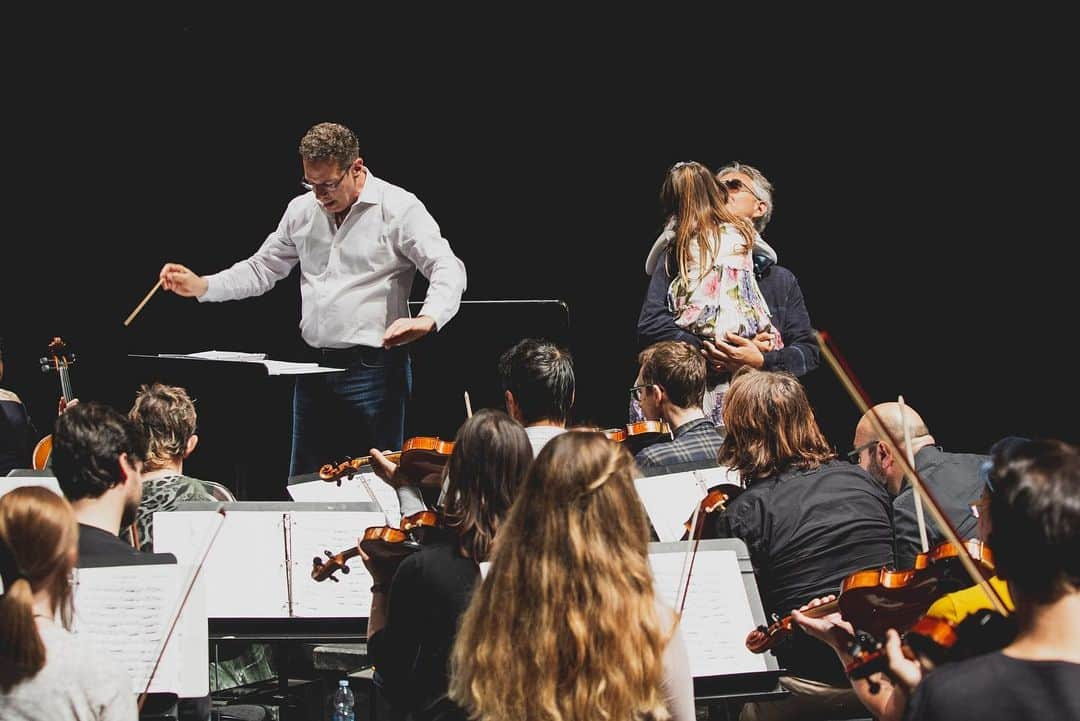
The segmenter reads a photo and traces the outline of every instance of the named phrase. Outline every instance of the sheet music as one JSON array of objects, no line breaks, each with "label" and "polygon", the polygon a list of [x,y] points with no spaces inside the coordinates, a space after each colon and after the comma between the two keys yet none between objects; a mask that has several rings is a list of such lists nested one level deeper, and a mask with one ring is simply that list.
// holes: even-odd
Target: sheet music
[{"label": "sheet music", "polygon": [[41,476],[5,476],[0,478],[0,496],[4,495],[15,488],[27,486],[36,486],[48,488],[58,495],[62,496],[63,494],[55,477]]},{"label": "sheet music", "polygon": [[183,697],[200,697],[209,694],[207,624],[204,589],[201,574],[193,587],[156,671],[153,667],[193,571],[192,567],[171,564],[76,569],[73,631],[106,654],[115,666],[124,670],[131,682],[133,693],[142,693],[153,671],[154,675],[150,688],[151,692],[171,692]]},{"label": "sheet music", "polygon": [[725,466],[718,466],[713,468],[698,469],[694,471],[707,489],[720,484],[726,483],[738,486],[741,486],[741,479],[738,472]]},{"label": "sheet music", "polygon": [[[699,551],[694,558],[693,570],[680,624],[687,647],[692,675],[698,677],[767,671],[764,655],[752,654],[745,646],[745,637],[755,626],[735,552],[728,550]],[[675,600],[686,554],[677,552],[650,553],[657,596],[677,611]]]},{"label": "sheet music", "polygon": [[297,511],[289,514],[293,617],[367,617],[370,608],[372,579],[358,556],[348,561],[349,574],[337,573],[338,583],[328,580],[317,582],[311,578],[312,560],[315,556],[326,559],[324,550],[334,554],[355,546],[367,527],[386,525],[382,514],[373,512]]},{"label": "sheet music", "polygon": [[[201,576],[206,584],[206,602],[208,615],[213,618],[284,618],[289,616],[288,582],[286,576],[284,516],[282,512],[230,512],[203,567]],[[219,517],[217,513],[210,511],[155,512],[154,519],[154,551],[174,553],[180,563],[196,563]]]},{"label": "sheet music", "polygon": [[[289,485],[286,489],[294,501],[343,502],[376,502],[386,513],[388,518],[372,525],[382,525],[387,524],[396,526],[400,523],[401,515],[400,504],[396,491],[371,470],[358,472],[352,479],[342,478],[340,487],[334,482],[329,483],[319,480]],[[369,494],[360,477],[363,474],[374,495]]]},{"label": "sheet music", "polygon": [[230,351],[209,350],[188,354],[176,354],[180,357],[191,357],[212,360],[245,362],[262,361],[266,359],[266,353],[257,353]]},{"label": "sheet music", "polygon": [[316,363],[311,363],[265,360],[261,363],[266,367],[268,375],[288,375],[343,372],[346,369],[340,368],[323,367]]},{"label": "sheet music", "polygon": [[679,541],[686,531],[685,524],[701,501],[707,494],[707,490],[696,471],[681,472],[635,479],[635,486],[660,542]]}]

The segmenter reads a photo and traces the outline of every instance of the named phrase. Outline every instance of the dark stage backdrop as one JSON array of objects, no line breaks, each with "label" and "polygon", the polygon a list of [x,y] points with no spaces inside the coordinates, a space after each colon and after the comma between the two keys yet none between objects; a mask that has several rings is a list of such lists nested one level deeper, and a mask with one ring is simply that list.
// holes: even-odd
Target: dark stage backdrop
[{"label": "dark stage backdrop", "polygon": [[[52,335],[63,335],[80,357],[71,374],[77,395],[126,409],[149,372],[125,361],[128,354],[229,349],[294,359],[299,349],[296,273],[260,299],[208,305],[158,292],[128,329],[121,323],[152,286],[164,261],[181,261],[202,274],[216,271],[252,253],[276,225],[288,200],[301,191],[297,142],[309,125],[331,119],[355,128],[365,162],[376,175],[412,191],[426,204],[468,269],[467,300],[558,299],[569,309],[565,341],[575,357],[578,381],[575,421],[611,426],[625,422],[627,391],[636,374],[635,322],[647,282],[642,262],[661,224],[657,196],[665,171],[674,161],[695,159],[714,166],[735,158],[761,167],[776,185],[776,212],[765,236],[800,280],[815,326],[830,331],[875,402],[903,397],[921,412],[945,449],[982,452],[1005,433],[1080,439],[1072,418],[1080,390],[1069,352],[1075,289],[1073,268],[1060,257],[1072,234],[1049,175],[1066,161],[1062,62],[1050,41],[1005,54],[991,36],[912,28],[894,41],[877,28],[830,43],[822,37],[760,49],[699,43],[675,54],[659,29],[639,37],[565,30],[535,36],[518,22],[499,35],[374,30],[259,28],[237,21],[174,13],[131,32],[98,17],[79,27],[14,26],[60,58],[55,72],[21,65],[10,89],[16,125],[7,138],[12,162],[0,332],[6,339],[6,386],[25,396],[43,433],[55,419],[56,378],[39,373],[35,364]],[[461,392],[474,389],[474,407],[498,404],[493,357],[512,338],[546,331],[542,322],[513,315],[468,325],[470,337],[417,344],[417,389],[440,389],[414,398],[407,433],[451,437],[463,415]],[[223,385],[202,391],[203,413],[220,403],[257,409],[266,434],[261,452],[281,469],[267,484],[285,481],[290,389],[277,381],[260,390]],[[844,452],[859,414],[826,366],[804,379],[828,438]],[[189,466],[192,473],[230,482],[230,467],[210,460],[230,451],[230,428],[218,428]]]}]

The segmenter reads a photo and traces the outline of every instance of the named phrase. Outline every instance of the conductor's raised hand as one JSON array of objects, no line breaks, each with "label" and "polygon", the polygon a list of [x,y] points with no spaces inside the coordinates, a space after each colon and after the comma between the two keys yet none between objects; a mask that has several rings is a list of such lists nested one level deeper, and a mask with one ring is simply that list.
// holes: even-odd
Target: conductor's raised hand
[{"label": "conductor's raised hand", "polygon": [[162,288],[184,297],[201,297],[208,290],[208,281],[203,277],[197,275],[185,266],[174,263],[166,263],[162,268],[159,275]]},{"label": "conductor's raised hand", "polygon": [[421,316],[414,318],[400,318],[392,322],[385,332],[383,339],[383,348],[390,348],[406,344],[423,336],[435,329],[435,320],[427,316]]}]

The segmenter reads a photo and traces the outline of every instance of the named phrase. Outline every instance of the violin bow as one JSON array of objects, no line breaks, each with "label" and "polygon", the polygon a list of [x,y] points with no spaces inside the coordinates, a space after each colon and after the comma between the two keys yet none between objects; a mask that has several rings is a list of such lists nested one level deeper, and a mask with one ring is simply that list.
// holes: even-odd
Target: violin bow
[{"label": "violin bow", "polygon": [[708,495],[708,488],[699,474],[695,470],[694,476],[702,491],[703,497],[696,505],[690,520],[690,531],[688,540],[693,542],[688,544],[679,578],[675,599],[678,615],[681,617],[685,604],[692,575],[692,570],[703,530],[698,528],[698,518],[702,511],[702,504]]},{"label": "violin bow", "polygon": [[688,544],[679,578],[678,586],[676,590],[675,605],[680,618],[684,609],[691,579],[694,562],[700,541],[701,533],[698,529],[698,517],[701,510],[700,501],[695,507],[691,520],[690,542]]},{"label": "violin bow", "polygon": [[[957,546],[959,559],[965,570],[976,584],[982,588],[997,612],[1007,616],[1009,612],[996,590],[979,572],[965,545],[960,541],[956,531],[922,478],[903,454],[897,454],[905,473],[927,502],[926,507],[946,539]],[[829,346],[835,342],[823,331],[813,330],[814,335],[822,354],[861,412],[868,416],[879,438],[888,439],[894,448],[900,448],[901,444],[888,430],[876,412],[870,406],[868,396],[855,379],[849,367],[837,350],[835,354]]]},{"label": "violin bow", "polygon": [[[917,486],[912,483],[912,487],[921,546],[922,552],[926,553],[929,549],[929,545],[927,533],[921,492]],[[903,433],[906,453],[908,464],[913,468],[915,463],[908,420],[906,413],[906,406],[902,395],[898,395],[898,404],[900,409],[901,425]]]},{"label": "violin bow", "polygon": [[224,508],[219,507],[217,511],[219,515],[218,523],[201,555],[199,562],[195,567],[170,622],[168,630],[162,642],[144,689],[138,698],[137,706],[139,713],[143,709],[149,690],[179,619],[208,556],[225,522],[226,514]]},{"label": "violin bow", "polygon": [[379,510],[384,516],[384,520],[386,521],[386,525],[391,526],[389,517],[384,508],[369,484],[365,474],[358,474],[359,479],[369,495],[372,499]]}]

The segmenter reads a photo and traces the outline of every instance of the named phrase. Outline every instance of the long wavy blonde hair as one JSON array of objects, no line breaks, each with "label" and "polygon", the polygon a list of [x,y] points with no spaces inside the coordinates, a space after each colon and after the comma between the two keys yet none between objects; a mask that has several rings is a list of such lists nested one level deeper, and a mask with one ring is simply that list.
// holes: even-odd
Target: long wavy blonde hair
[{"label": "long wavy blonde hair", "polygon": [[536,459],[496,539],[490,569],[463,616],[452,654],[449,696],[474,719],[492,721],[667,720],[670,716],[664,704],[662,654],[675,629],[660,619],[654,602],[653,579],[647,556],[648,524],[632,481],[637,471],[629,451],[598,433],[572,431],[549,441]]},{"label": "long wavy blonde hair", "polygon": [[689,282],[689,268],[696,264],[700,278],[713,264],[718,250],[718,243],[724,224],[731,224],[745,239],[744,252],[750,252],[757,236],[752,223],[731,213],[726,207],[727,193],[717,182],[711,171],[703,165],[693,161],[676,163],[669,171],[661,188],[661,202],[666,217],[675,219],[675,234],[673,255],[677,260],[679,274],[684,283]]}]

